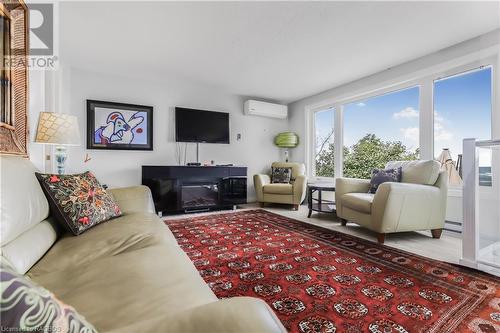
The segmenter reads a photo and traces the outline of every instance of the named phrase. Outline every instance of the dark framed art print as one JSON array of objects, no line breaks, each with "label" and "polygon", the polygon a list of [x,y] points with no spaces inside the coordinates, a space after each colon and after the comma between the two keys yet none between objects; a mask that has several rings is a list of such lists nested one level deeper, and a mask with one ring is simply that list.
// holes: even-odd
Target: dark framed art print
[{"label": "dark framed art print", "polygon": [[87,149],[129,150],[153,150],[153,107],[149,106],[120,103],[92,100],[87,100]]}]

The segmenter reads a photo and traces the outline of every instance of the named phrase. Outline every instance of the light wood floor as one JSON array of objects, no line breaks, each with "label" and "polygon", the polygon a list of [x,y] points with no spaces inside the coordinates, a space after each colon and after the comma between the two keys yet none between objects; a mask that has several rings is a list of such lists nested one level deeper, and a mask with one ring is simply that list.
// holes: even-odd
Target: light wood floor
[{"label": "light wood floor", "polygon": [[[444,231],[440,239],[433,239],[429,231],[423,232],[411,232],[392,234],[386,235],[385,245],[427,257],[456,264],[461,256],[462,246],[462,242],[459,234],[451,232]],[[306,206],[302,205],[298,211],[293,211],[290,206],[284,205],[266,205],[265,210],[298,220],[359,237],[376,242],[376,234],[370,231],[360,227],[353,223],[348,223],[345,227],[340,225],[340,222],[335,215],[329,214],[320,214],[313,212],[311,218],[307,218],[308,210]],[[202,214],[216,214],[230,211],[168,216],[163,219],[180,219]],[[243,209],[250,209],[261,208],[256,204],[247,204],[240,207]]]}]

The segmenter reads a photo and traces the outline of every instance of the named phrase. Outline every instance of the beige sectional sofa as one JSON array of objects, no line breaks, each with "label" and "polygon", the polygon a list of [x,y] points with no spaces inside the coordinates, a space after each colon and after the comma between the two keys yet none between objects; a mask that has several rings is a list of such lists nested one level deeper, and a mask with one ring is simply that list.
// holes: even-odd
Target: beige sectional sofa
[{"label": "beige sectional sofa", "polygon": [[285,332],[284,328],[271,309],[261,299],[242,297],[219,300],[199,275],[191,261],[179,247],[168,227],[155,215],[149,188],[142,186],[110,190],[123,212],[123,216],[101,224],[78,236],[62,232],[50,217],[48,203],[34,175],[35,169],[28,160],[16,157],[1,156],[1,207],[0,216],[2,260],[6,260],[21,273],[26,274],[37,283],[53,292],[60,300],[72,306],[101,332]]}]

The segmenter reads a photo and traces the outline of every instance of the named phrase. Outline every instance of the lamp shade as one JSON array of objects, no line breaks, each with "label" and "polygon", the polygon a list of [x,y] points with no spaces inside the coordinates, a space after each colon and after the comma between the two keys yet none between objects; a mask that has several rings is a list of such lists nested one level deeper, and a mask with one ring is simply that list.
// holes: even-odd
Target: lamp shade
[{"label": "lamp shade", "polygon": [[40,114],[38,126],[36,135],[35,142],[40,143],[60,145],[80,145],[80,137],[77,117],[75,116],[60,113],[46,112],[41,112]]},{"label": "lamp shade", "polygon": [[284,133],[280,133],[275,137],[274,141],[275,145],[281,148],[295,148],[299,143],[299,138],[297,134],[293,132],[282,132]]}]

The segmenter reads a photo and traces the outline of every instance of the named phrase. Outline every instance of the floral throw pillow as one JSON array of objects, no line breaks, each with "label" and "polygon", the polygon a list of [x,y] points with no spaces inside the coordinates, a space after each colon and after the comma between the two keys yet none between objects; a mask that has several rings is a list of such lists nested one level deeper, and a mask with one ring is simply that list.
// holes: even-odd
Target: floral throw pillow
[{"label": "floral throw pillow", "polygon": [[402,167],[392,169],[374,169],[372,172],[372,176],[370,182],[370,187],[368,193],[376,193],[377,189],[378,189],[379,185],[385,182],[401,182],[402,174]]},{"label": "floral throw pillow", "polygon": [[292,168],[288,167],[272,167],[271,178],[271,182],[274,183],[283,183],[287,184],[290,183],[291,179],[292,172]]},{"label": "floral throw pillow", "polygon": [[50,332],[73,333],[97,333],[96,329],[71,307],[61,302],[49,291],[37,285],[26,277],[18,273],[3,261],[0,265],[1,309],[0,311],[2,332]]},{"label": "floral throw pillow", "polygon": [[45,174],[35,173],[49,202],[51,212],[57,221],[73,234],[78,235],[92,227],[100,223],[121,215],[121,210],[113,198],[96,179],[91,172],[86,172],[81,174],[67,175]]}]

